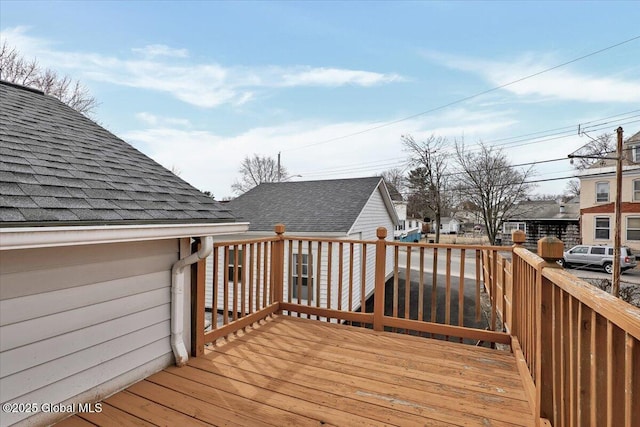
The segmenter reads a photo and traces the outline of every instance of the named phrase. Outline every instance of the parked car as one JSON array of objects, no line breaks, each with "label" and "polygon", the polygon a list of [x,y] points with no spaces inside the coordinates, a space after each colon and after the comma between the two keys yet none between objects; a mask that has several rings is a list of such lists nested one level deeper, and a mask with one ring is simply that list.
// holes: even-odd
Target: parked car
[{"label": "parked car", "polygon": [[[611,274],[613,271],[613,257],[614,249],[612,246],[594,245],[577,245],[564,252],[563,258],[559,263],[567,268],[573,266],[601,268],[607,273]],[[636,259],[630,248],[623,246],[620,252],[620,263],[621,271],[624,271],[636,267],[637,263]]]}]

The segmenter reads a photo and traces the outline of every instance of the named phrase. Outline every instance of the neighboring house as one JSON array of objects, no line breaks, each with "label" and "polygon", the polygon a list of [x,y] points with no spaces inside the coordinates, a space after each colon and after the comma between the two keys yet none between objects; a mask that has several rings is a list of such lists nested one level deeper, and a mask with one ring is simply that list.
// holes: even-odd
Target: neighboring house
[{"label": "neighboring house", "polygon": [[[73,404],[97,401],[174,363],[176,359],[184,363],[190,343],[190,292],[180,292],[183,283],[190,283],[188,263],[198,259],[192,255],[192,237],[199,237],[206,247],[211,235],[242,232],[248,225],[240,223],[225,208],[103,128],[55,98],[36,91],[0,81],[0,399],[2,403],[41,404]],[[28,425],[47,425],[70,414],[58,411],[33,413],[2,411],[0,425],[10,425],[22,421]]]},{"label": "neighboring house", "polygon": [[423,221],[415,218],[407,218],[407,202],[400,200],[393,200],[393,204],[398,218],[398,224],[394,230],[394,239],[405,242],[419,242],[421,237]]},{"label": "neighboring house", "polygon": [[519,203],[508,221],[503,222],[501,245],[513,245],[511,233],[515,230],[520,230],[526,232],[526,239],[524,246],[533,251],[537,251],[537,240],[547,236],[555,236],[564,242],[566,249],[580,243],[580,205],[577,197],[566,202],[551,200],[544,200],[524,201]]},{"label": "neighboring house", "polygon": [[[280,222],[286,226],[286,236],[307,237],[323,237],[343,240],[350,239],[376,241],[376,228],[384,226],[387,230],[387,241],[393,241],[393,231],[398,221],[397,215],[383,179],[376,177],[363,178],[273,183],[263,183],[233,200],[227,205],[238,219],[250,222],[249,231],[241,236],[230,236],[234,239],[274,236],[274,226]],[[306,243],[302,254],[298,254],[298,246],[293,244],[293,253],[289,254],[290,247],[286,246],[285,258],[293,261],[292,275],[294,283],[299,261],[305,270],[312,274],[303,273],[304,285],[302,296],[311,295],[314,299],[313,284],[314,263],[317,257],[317,243],[313,244],[310,254]],[[372,246],[366,255],[366,296],[374,291],[375,250]],[[351,280],[359,285],[361,279],[361,265],[362,257],[359,246],[355,245],[354,263]],[[336,246],[332,254],[332,269],[333,285],[337,287],[338,267],[338,250]],[[207,261],[207,283],[212,283],[212,259]],[[207,286],[206,303],[209,308],[212,304],[212,290]],[[387,276],[392,273],[393,257],[387,257]],[[356,285],[356,292],[353,296],[353,301],[360,301],[360,287]],[[332,292],[331,306],[337,307],[337,292]],[[224,297],[220,286],[218,310],[222,308]],[[350,276],[345,263],[343,274],[344,280],[348,281]],[[342,256],[349,257],[349,245],[345,244]],[[320,306],[326,304],[326,294],[320,296]],[[327,266],[325,245],[322,265]],[[343,307],[347,306],[348,295],[343,295]],[[290,284],[285,286],[285,300],[288,296]],[[327,271],[322,271],[322,277],[327,277]],[[224,262],[220,253],[218,262]],[[235,268],[230,260],[229,268]],[[290,276],[286,269],[285,278]]]},{"label": "neighboring house", "polygon": [[462,223],[458,219],[451,217],[442,217],[439,225],[436,221],[433,221],[434,230],[439,227],[441,234],[456,234],[460,232],[461,227]]},{"label": "neighboring house", "polygon": [[[580,207],[582,244],[605,244],[612,245],[614,240],[614,203],[616,196],[615,160],[607,159],[595,164],[577,174],[580,180]],[[621,209],[621,244],[640,251],[640,131],[626,140],[623,147],[624,154],[622,178]]]}]

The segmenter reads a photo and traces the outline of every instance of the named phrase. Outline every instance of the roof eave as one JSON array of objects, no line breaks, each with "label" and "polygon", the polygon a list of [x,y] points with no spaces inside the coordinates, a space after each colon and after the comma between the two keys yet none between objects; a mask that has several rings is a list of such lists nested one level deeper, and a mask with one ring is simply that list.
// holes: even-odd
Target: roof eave
[{"label": "roof eave", "polygon": [[99,244],[193,237],[242,233],[247,231],[249,223],[244,222],[222,223],[163,224],[110,225],[104,226],[25,227],[5,228],[0,229],[0,250],[9,250]]}]

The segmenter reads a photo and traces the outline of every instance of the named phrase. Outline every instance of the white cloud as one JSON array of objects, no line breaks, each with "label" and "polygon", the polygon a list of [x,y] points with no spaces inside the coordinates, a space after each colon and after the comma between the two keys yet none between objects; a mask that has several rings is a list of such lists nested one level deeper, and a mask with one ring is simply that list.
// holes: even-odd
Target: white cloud
[{"label": "white cloud", "polygon": [[306,67],[306,69],[300,70],[293,72],[284,72],[281,77],[282,81],[281,86],[339,86],[346,85],[371,86],[399,81],[403,81],[402,77],[396,74],[384,74],[366,71],[350,70],[331,68],[314,68]]},{"label": "white cloud", "polygon": [[150,126],[177,126],[188,127],[191,125],[190,121],[186,119],[166,117],[162,117],[146,112],[140,112],[135,114],[135,117],[140,121]]},{"label": "white cloud", "polygon": [[153,45],[148,45],[141,48],[132,48],[132,51],[145,57],[146,58],[152,58],[160,56],[164,56],[178,58],[185,58],[189,57],[187,49],[180,49],[172,48],[168,46],[160,44],[151,44]]},{"label": "white cloud", "polygon": [[[502,89],[519,96],[531,96],[546,97],[563,100],[590,102],[640,102],[640,82],[627,80],[610,76],[605,77],[577,72],[567,68],[559,68],[507,86]],[[494,86],[500,86],[544,70],[553,66],[559,61],[553,61],[550,55],[541,55],[527,54],[511,61],[495,61],[451,55],[435,52],[423,52],[423,56],[432,61],[454,69],[476,73],[488,81]]]},{"label": "white cloud", "polygon": [[[82,79],[168,93],[186,103],[205,108],[212,108],[225,104],[240,105],[255,99],[260,89],[266,88],[314,86],[337,86],[352,85],[364,87],[401,81],[401,75],[333,68],[314,68],[306,66],[291,66],[249,67],[227,66],[211,62],[207,63],[187,62],[188,51],[155,44],[132,50],[136,53],[142,54],[143,58],[123,58],[93,53],[62,51],[50,41],[30,36],[27,27],[13,27],[2,32],[2,39],[15,46],[27,57],[37,57],[44,65],[69,72]],[[168,60],[176,57],[185,58],[180,64]]]},{"label": "white cloud", "polygon": [[325,123],[308,120],[267,127],[254,128],[234,136],[221,136],[208,131],[188,130],[158,126],[124,133],[121,137],[139,147],[148,155],[168,168],[176,165],[182,172],[181,177],[200,189],[212,191],[218,199],[231,195],[231,185],[238,176],[237,170],[243,157],[254,153],[272,156],[282,153],[282,162],[292,174],[302,174],[301,180],[309,180],[371,176],[393,167],[404,167],[406,158],[400,140],[400,134],[409,133],[418,139],[434,134],[448,136],[452,140],[463,135],[473,141],[504,131],[515,124],[509,112],[487,113],[476,113],[463,109],[456,109],[447,112],[402,122],[402,126],[391,126],[326,144],[311,145],[341,135],[351,134],[380,124],[372,122],[351,122]]}]

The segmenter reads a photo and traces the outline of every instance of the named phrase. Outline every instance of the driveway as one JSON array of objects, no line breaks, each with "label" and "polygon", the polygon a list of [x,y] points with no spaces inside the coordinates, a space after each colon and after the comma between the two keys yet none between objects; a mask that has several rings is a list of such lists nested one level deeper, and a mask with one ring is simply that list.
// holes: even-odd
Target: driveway
[{"label": "driveway", "polygon": [[[599,269],[589,269],[577,267],[578,268],[566,268],[565,270],[570,273],[577,277],[585,279],[612,279],[611,275],[606,273]],[[637,266],[636,268],[623,272],[620,277],[620,282],[632,284],[640,285],[640,270]]]}]

